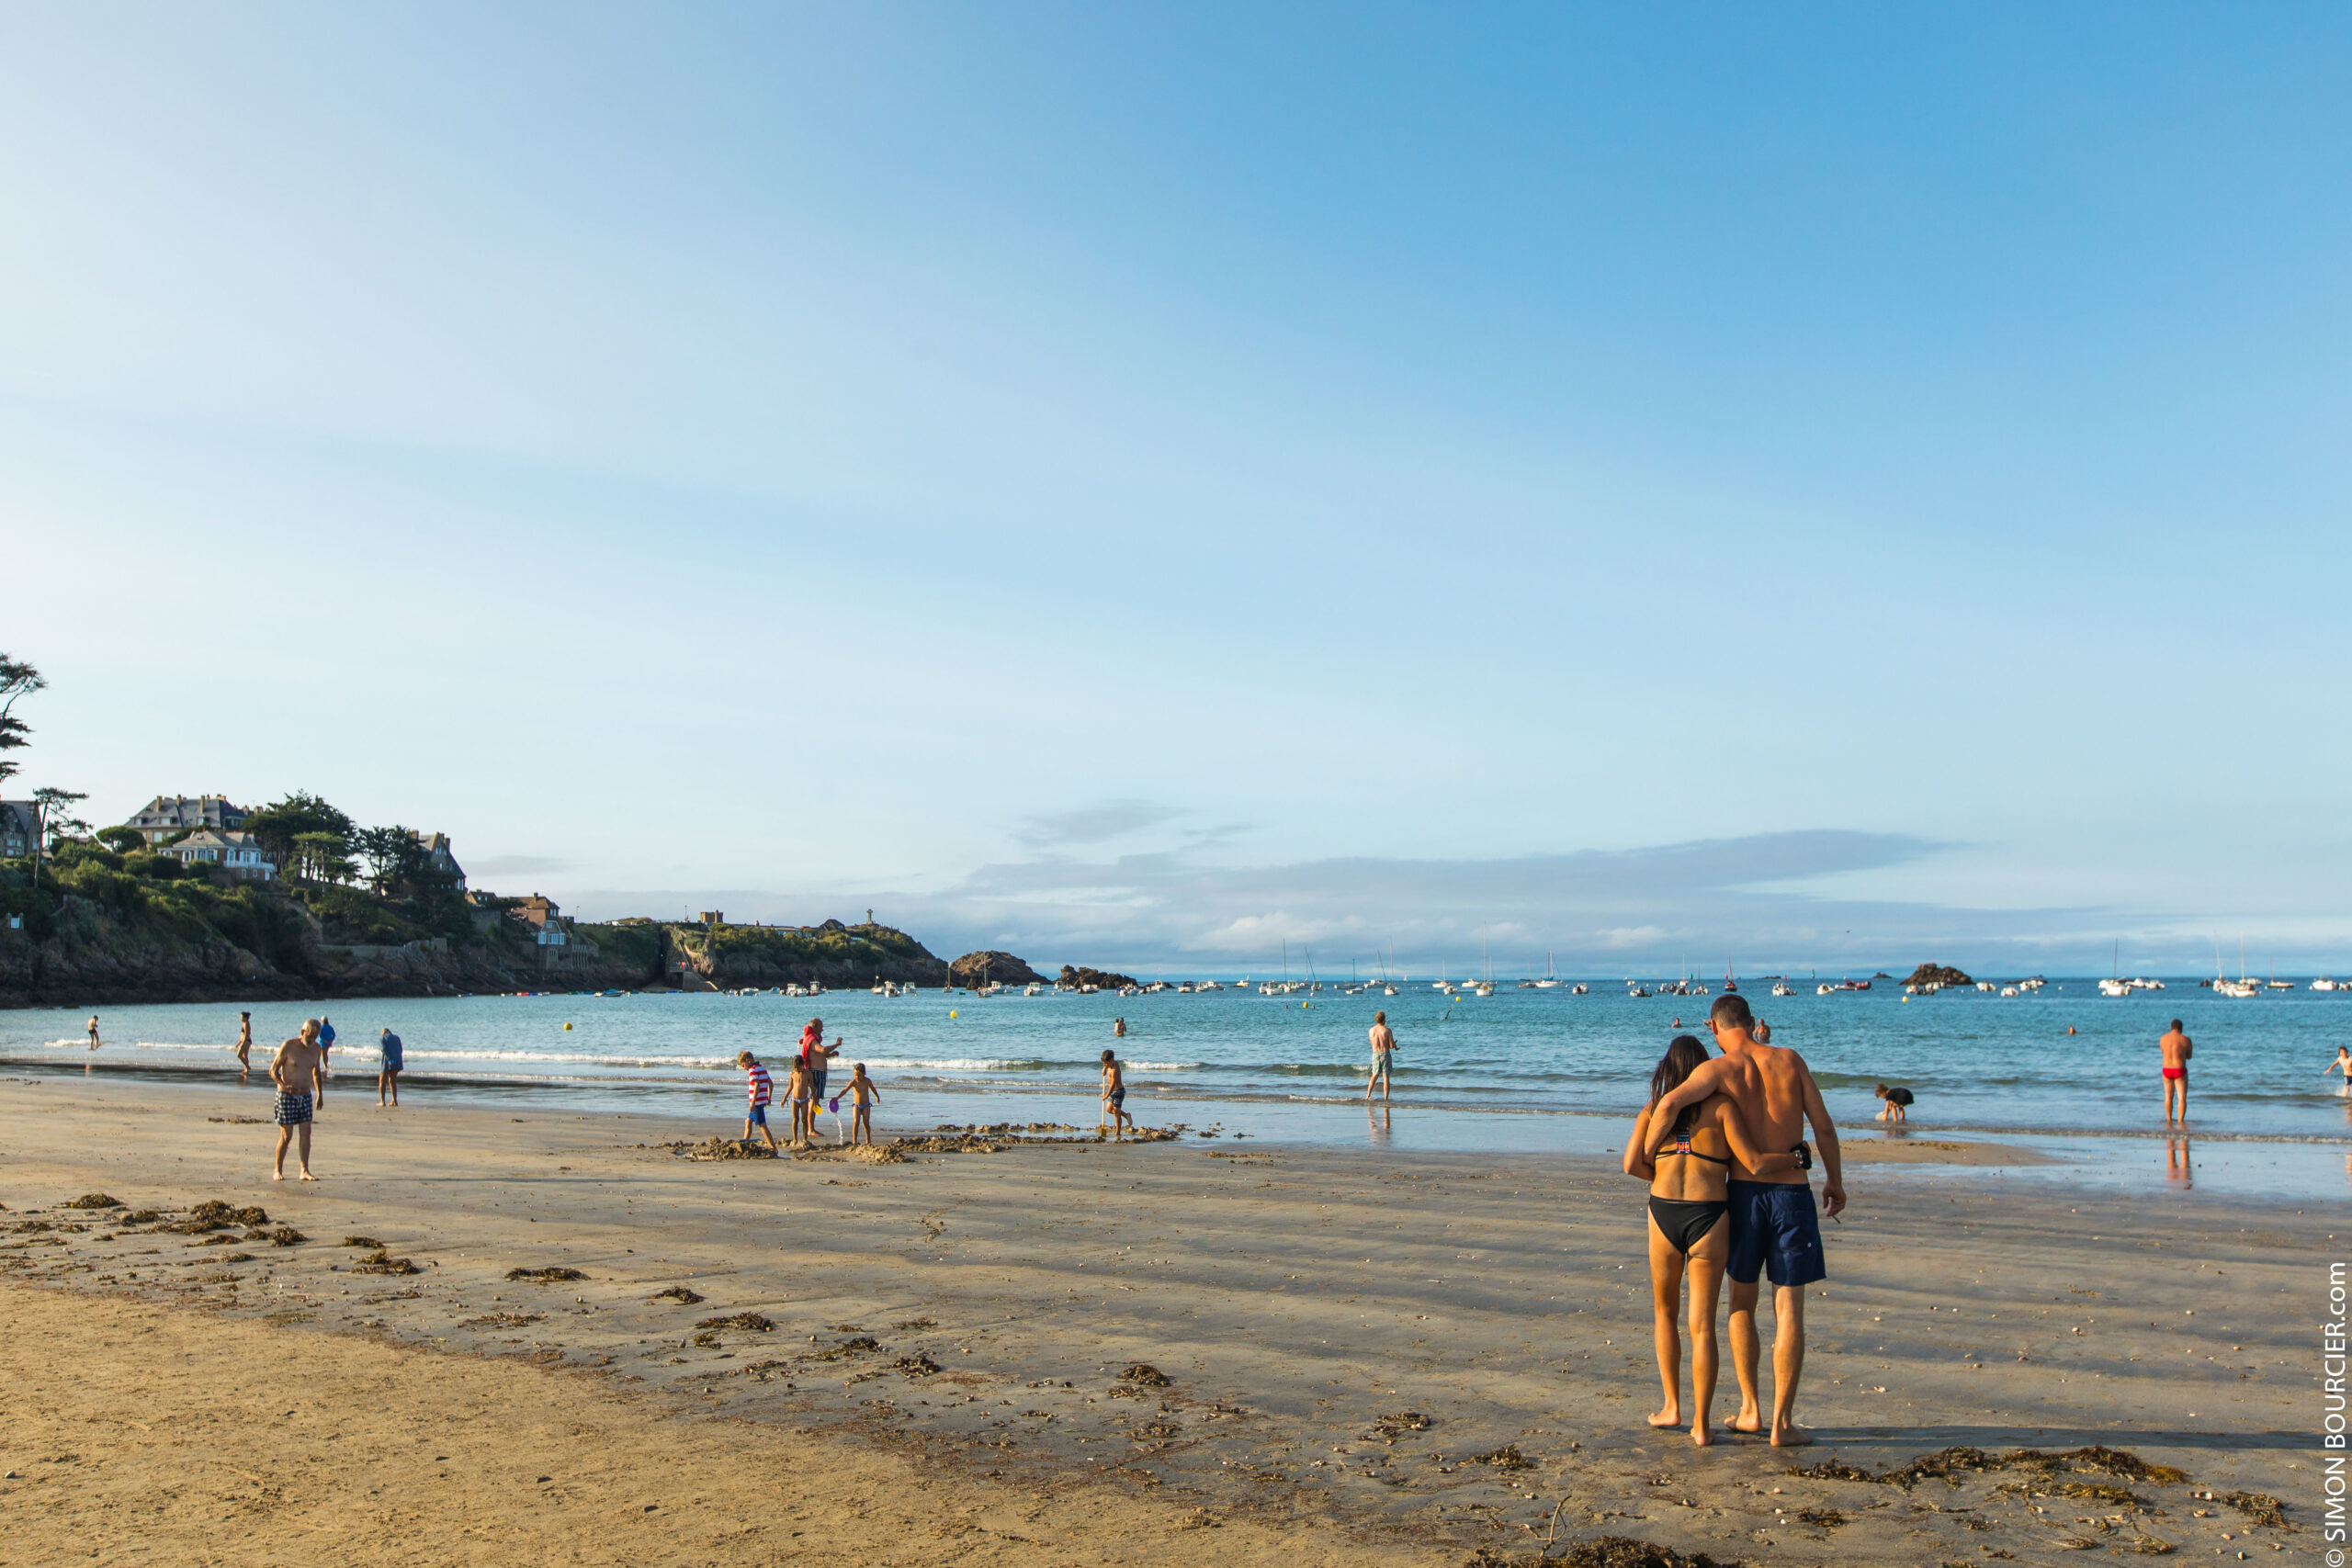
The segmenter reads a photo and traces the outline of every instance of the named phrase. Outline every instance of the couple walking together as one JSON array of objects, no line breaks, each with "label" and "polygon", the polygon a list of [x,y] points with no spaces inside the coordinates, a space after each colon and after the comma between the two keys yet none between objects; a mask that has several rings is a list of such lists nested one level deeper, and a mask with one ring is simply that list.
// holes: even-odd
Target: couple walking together
[{"label": "couple walking together", "polygon": [[1624,1171],[1650,1182],[1649,1240],[1657,1349],[1665,1403],[1649,1424],[1661,1427],[1682,1426],[1679,1307],[1688,1280],[1693,1394],[1689,1423],[1694,1443],[1712,1444],[1709,1414],[1718,1371],[1715,1312],[1723,1279],[1730,1276],[1730,1337],[1742,1403],[1732,1427],[1746,1433],[1765,1429],[1758,1393],[1759,1275],[1775,1287],[1770,1441],[1785,1447],[1813,1440],[1793,1416],[1803,1364],[1804,1288],[1826,1278],[1819,1222],[1809,1178],[1813,1154],[1802,1135],[1811,1122],[1826,1173],[1821,1203],[1833,1217],[1845,1206],[1839,1143],[1815,1084],[1797,1052],[1763,1043],[1746,999],[1735,993],[1717,998],[1707,1023],[1724,1055],[1711,1060],[1694,1036],[1677,1036],[1653,1074],[1650,1102],[1637,1120],[1624,1152]]}]

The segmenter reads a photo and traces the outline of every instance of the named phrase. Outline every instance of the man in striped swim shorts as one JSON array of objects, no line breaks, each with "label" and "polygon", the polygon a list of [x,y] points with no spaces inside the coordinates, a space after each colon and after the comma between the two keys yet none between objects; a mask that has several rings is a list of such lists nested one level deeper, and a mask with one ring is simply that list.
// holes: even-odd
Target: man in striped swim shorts
[{"label": "man in striped swim shorts", "polygon": [[283,1180],[283,1163],[289,1143],[299,1138],[300,1180],[316,1180],[309,1167],[315,1099],[324,1073],[324,1053],[316,1042],[315,1025],[307,1022],[301,1034],[286,1040],[274,1055],[269,1067],[269,1077],[277,1092],[274,1119],[278,1128],[273,1168],[273,1180]]}]

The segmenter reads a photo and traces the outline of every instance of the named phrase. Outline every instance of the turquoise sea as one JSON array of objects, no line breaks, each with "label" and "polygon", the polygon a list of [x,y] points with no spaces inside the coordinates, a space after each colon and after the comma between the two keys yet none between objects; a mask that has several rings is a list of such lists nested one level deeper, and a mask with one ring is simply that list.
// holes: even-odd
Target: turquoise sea
[{"label": "turquoise sea", "polygon": [[[1588,995],[1503,986],[1489,998],[1400,985],[1398,994],[1211,992],[1116,995],[832,992],[819,998],[718,995],[489,997],[254,1004],[259,1059],[308,1015],[334,1017],[343,1073],[373,1073],[376,1031],[389,1024],[406,1043],[408,1095],[730,1118],[741,1098],[736,1052],[779,1062],[814,1013],[878,1079],[888,1126],[1043,1121],[1093,1124],[1099,1057],[1124,1016],[1132,1108],[1147,1120],[1288,1141],[1369,1140],[1396,1147],[1599,1150],[1621,1140],[1654,1063],[1674,1032],[1704,1033],[1705,996],[1629,997],[1622,980],[1594,980]],[[2165,1158],[2155,1039],[2177,1015],[2196,1041],[2191,1108],[2199,1157],[2239,1190],[2262,1190],[2256,1170],[2274,1169],[2278,1190],[2346,1192],[2352,1153],[2352,1104],[2323,1073],[2338,1043],[2352,1043],[2352,990],[2218,998],[2187,979],[2117,999],[2100,996],[2094,980],[2067,978],[2018,998],[1957,990],[1909,998],[1886,980],[1871,991],[1772,998],[1762,981],[1743,987],[1779,1043],[1804,1051],[1840,1125],[1876,1136],[1874,1083],[1901,1082],[1917,1094],[1910,1134],[2026,1134],[2096,1180]],[[230,1082],[238,1004],[102,1008],[103,1051],[85,1050],[86,1008],[0,1012],[0,1064],[18,1072],[100,1071],[182,1082]],[[1385,1009],[1401,1042],[1396,1110],[1385,1127],[1363,1112],[1366,1032],[1374,1009]]]}]

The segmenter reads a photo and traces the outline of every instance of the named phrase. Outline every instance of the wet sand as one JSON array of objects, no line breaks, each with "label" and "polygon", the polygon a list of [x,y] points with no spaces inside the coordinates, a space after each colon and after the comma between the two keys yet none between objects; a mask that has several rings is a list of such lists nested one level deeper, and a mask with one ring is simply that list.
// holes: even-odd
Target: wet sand
[{"label": "wet sand", "polygon": [[[385,1113],[347,1083],[327,1100],[311,1186],[268,1181],[269,1126],[249,1123],[254,1095],[50,1078],[0,1082],[0,1293],[13,1423],[0,1429],[0,1564],[141,1553],[155,1561],[673,1562],[1120,1561],[1269,1556],[1442,1562],[1621,1535],[1749,1562],[2075,1562],[2086,1550],[2318,1559],[2317,1531],[2267,1529],[2202,1492],[2273,1494],[2312,1520],[2316,1314],[2337,1217],[2167,1192],[2081,1194],[1977,1168],[1855,1169],[1813,1326],[1803,1412],[1822,1442],[1797,1455],[1741,1437],[1705,1452],[1642,1421],[1656,1405],[1640,1187],[1599,1160],[1566,1156],[1408,1156],[1194,1139],[1130,1147],[1061,1142],[899,1160],[694,1161],[671,1145],[733,1129],[641,1118],[416,1107]],[[2071,1450],[2096,1443],[2186,1472],[2185,1483],[2013,1466],[1901,1485],[1791,1475],[1792,1463],[1877,1472],[1945,1448]],[[164,1230],[202,1199],[266,1208],[270,1223],[199,1234]],[[96,1190],[161,1222],[56,1205]],[[358,1274],[367,1236],[418,1273]],[[509,1269],[577,1269],[581,1280],[509,1279]],[[1980,1166],[1997,1145],[1943,1151]]]}]

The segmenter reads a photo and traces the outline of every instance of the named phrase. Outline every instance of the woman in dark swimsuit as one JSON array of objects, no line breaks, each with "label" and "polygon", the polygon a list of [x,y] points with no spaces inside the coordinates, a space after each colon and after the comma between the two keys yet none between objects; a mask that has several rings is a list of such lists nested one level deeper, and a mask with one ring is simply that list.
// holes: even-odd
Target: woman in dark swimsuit
[{"label": "woman in dark swimsuit", "polygon": [[1797,1165],[1792,1154],[1765,1155],[1753,1145],[1735,1103],[1720,1093],[1683,1112],[1653,1162],[1645,1156],[1652,1108],[1709,1058],[1694,1036],[1675,1037],[1653,1074],[1649,1102],[1636,1121],[1623,1160],[1625,1173],[1650,1181],[1648,1234],[1654,1303],[1654,1337],[1664,1394],[1662,1408],[1647,1419],[1653,1427],[1681,1426],[1679,1312],[1686,1272],[1689,1278],[1689,1322],[1692,1343],[1692,1441],[1702,1446],[1713,1443],[1708,1416],[1718,1372],[1717,1304],[1729,1251],[1727,1186],[1734,1159],[1755,1175],[1778,1174]]}]

